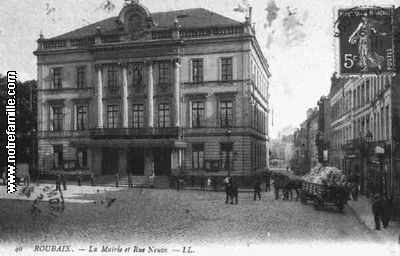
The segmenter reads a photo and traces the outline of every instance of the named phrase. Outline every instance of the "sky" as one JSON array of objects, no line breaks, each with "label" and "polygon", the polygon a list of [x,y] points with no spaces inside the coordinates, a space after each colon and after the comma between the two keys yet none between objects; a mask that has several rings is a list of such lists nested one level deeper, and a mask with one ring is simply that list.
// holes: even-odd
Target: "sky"
[{"label": "sky", "polygon": [[[306,117],[306,112],[308,108],[316,107],[320,97],[329,93],[330,79],[336,68],[336,48],[333,35],[334,10],[341,7],[372,5],[387,6],[395,4],[396,0],[231,0],[138,0],[152,12],[158,12],[201,7],[240,21],[244,21],[246,7],[253,7],[252,21],[256,23],[256,36],[269,64],[271,73],[270,84],[270,104],[271,108],[270,137],[275,138],[279,132],[290,127],[297,127]],[[125,0],[0,0],[0,73],[4,74],[9,70],[16,70],[20,81],[36,79],[36,59],[32,52],[37,48],[36,41],[42,31],[46,39],[112,16],[117,16],[123,5]]]}]

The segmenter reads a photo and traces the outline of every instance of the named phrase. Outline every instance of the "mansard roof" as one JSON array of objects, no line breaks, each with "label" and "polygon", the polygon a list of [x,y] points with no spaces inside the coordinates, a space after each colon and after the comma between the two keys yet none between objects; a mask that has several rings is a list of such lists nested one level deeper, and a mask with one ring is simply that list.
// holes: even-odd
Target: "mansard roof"
[{"label": "mansard roof", "polygon": [[[188,9],[165,12],[152,13],[151,16],[155,25],[152,29],[164,29],[173,27],[175,19],[178,18],[180,28],[189,28],[212,27],[234,26],[244,24],[240,22],[202,8],[196,8],[192,9]],[[52,39],[65,39],[80,38],[94,36],[97,32],[97,27],[101,27],[101,33],[105,35],[118,33],[118,15],[80,28],[64,34],[51,38]]]}]

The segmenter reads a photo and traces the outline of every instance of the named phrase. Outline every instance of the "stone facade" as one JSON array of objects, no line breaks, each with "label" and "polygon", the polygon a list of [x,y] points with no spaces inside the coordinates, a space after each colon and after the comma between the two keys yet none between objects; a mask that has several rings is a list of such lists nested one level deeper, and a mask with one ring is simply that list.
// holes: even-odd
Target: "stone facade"
[{"label": "stone facade", "polygon": [[108,19],[50,39],[39,38],[36,52],[38,69],[38,138],[39,170],[43,173],[53,173],[68,168],[69,164],[85,172],[93,172],[97,175],[118,174],[121,176],[131,172],[139,176],[168,176],[172,174],[248,176],[265,170],[268,166],[269,71],[267,62],[256,40],[250,17],[244,22],[235,21],[203,9],[194,9],[152,14],[141,4],[132,3],[125,6],[118,17]]}]

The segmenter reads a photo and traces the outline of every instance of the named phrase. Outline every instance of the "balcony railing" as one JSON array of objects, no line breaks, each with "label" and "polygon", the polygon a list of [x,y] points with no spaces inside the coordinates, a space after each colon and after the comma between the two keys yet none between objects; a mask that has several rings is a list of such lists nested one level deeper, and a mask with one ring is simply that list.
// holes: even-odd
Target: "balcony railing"
[{"label": "balcony railing", "polygon": [[155,139],[179,139],[182,135],[182,129],[178,127],[160,128],[155,128],[97,128],[89,130],[89,137],[93,139],[144,139],[148,138]]},{"label": "balcony railing", "polygon": [[87,130],[61,130],[59,131],[42,131],[38,132],[38,137],[41,138],[56,138],[69,137],[86,137],[89,135],[89,131]]},{"label": "balcony railing", "polygon": [[[105,44],[122,42],[126,39],[120,34],[110,34],[106,35],[91,36],[83,38],[61,39],[49,40],[43,39],[39,39],[39,49],[45,49],[43,50],[52,49],[69,48],[82,47],[86,47],[99,44]],[[245,25],[240,25],[238,26],[210,27],[198,28],[184,28],[179,30],[180,38],[190,38],[203,37],[216,36],[238,34],[243,34],[245,31]],[[151,31],[151,39],[155,40],[164,39],[173,39],[173,29],[172,29],[155,30]]]}]

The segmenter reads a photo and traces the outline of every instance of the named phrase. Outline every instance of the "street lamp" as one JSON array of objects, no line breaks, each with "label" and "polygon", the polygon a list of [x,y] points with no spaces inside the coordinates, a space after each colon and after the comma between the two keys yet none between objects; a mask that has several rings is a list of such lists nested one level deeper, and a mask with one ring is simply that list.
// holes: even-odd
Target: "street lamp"
[{"label": "street lamp", "polygon": [[230,143],[230,136],[232,131],[231,130],[228,124],[227,129],[227,154],[226,158],[228,170],[228,177],[230,177],[231,168],[230,157],[230,148],[231,150]]}]

